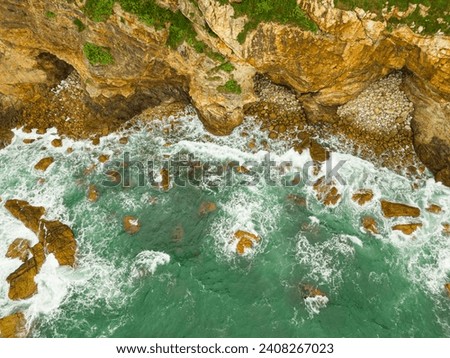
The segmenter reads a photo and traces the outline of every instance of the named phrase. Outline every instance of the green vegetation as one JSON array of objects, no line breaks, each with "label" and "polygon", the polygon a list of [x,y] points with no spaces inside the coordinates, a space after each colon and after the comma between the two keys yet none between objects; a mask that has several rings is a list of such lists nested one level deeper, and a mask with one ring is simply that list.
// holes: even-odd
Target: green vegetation
[{"label": "green vegetation", "polygon": [[101,47],[92,43],[88,42],[84,44],[83,50],[85,55],[91,65],[109,65],[114,63],[114,59],[110,53],[109,49]]},{"label": "green vegetation", "polygon": [[224,85],[220,86],[217,87],[217,90],[222,93],[239,94],[241,94],[242,90],[241,87],[236,80],[232,79],[233,80],[228,80]]},{"label": "green vegetation", "polygon": [[56,18],[57,15],[53,12],[51,11],[47,11],[45,14],[46,18],[48,19],[52,19]]},{"label": "green vegetation", "polygon": [[[406,10],[410,4],[422,4],[430,8],[427,16],[421,16],[419,7],[409,16],[407,18],[400,20],[393,18],[389,20],[388,29],[392,29],[394,25],[401,24],[405,24],[411,26],[414,24],[416,30],[420,26],[424,27],[423,33],[428,34],[433,34],[440,30],[447,34],[450,34],[450,0],[391,0],[389,3],[389,7],[396,6],[402,11]],[[335,0],[336,7],[347,10],[351,10],[357,7],[370,11],[379,15],[380,19],[381,12],[384,7],[386,7],[386,0]]]},{"label": "green vegetation", "polygon": [[219,66],[218,65],[217,69],[220,70],[227,72],[232,72],[235,68],[230,62],[227,62],[223,63]]},{"label": "green vegetation", "polygon": [[83,23],[82,21],[77,18],[76,17],[73,21],[74,25],[77,27],[79,32],[82,32],[86,27]]},{"label": "green vegetation", "polygon": [[87,16],[92,20],[96,22],[106,21],[110,17],[112,13],[112,9],[115,2],[115,0],[87,0],[85,4],[84,11]]},{"label": "green vegetation", "polygon": [[[235,16],[237,17],[247,15],[249,20],[244,29],[238,36],[238,42],[243,43],[248,33],[257,27],[260,22],[274,22],[282,24],[291,24],[310,31],[317,31],[317,26],[297,4],[297,0],[286,0],[282,1],[278,0],[244,0],[240,3],[233,3],[232,5],[235,11]],[[228,3],[228,0],[218,0],[223,4]]]}]

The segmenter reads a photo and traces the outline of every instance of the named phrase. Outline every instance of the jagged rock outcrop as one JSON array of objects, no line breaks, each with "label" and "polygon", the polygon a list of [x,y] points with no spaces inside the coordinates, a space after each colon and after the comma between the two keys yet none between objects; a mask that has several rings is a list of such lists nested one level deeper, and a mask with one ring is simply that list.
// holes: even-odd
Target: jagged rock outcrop
[{"label": "jagged rock outcrop", "polygon": [[0,338],[21,338],[26,336],[26,320],[24,314],[20,312],[4,317],[0,319]]},{"label": "jagged rock outcrop", "polygon": [[[373,82],[396,70],[402,70],[406,75],[404,90],[415,107],[412,124],[415,148],[420,158],[443,184],[450,184],[450,108],[450,38],[442,35],[424,36],[415,33],[405,25],[387,31],[387,24],[362,11],[346,11],[335,8],[333,0],[298,0],[298,4],[317,24],[321,31],[313,33],[294,26],[263,22],[240,43],[237,38],[245,26],[247,18],[236,16],[233,6],[214,0],[158,0],[159,4],[173,11],[180,10],[193,25],[199,39],[212,53],[217,54],[234,65],[230,72],[218,70],[219,62],[205,52],[199,53],[185,42],[175,49],[166,45],[169,35],[168,25],[157,29],[147,25],[115,4],[112,14],[105,22],[92,22],[82,11],[83,1],[51,3],[43,0],[23,1],[5,0],[0,5],[0,66],[3,76],[0,82],[0,92],[6,105],[16,102],[31,103],[39,98],[41,87],[62,78],[72,70],[77,71],[85,93],[84,102],[110,118],[125,120],[147,108],[169,100],[190,98],[206,128],[215,134],[226,135],[242,122],[245,106],[255,100],[252,77],[257,73],[265,73],[274,82],[288,86],[296,91],[310,121],[338,122],[337,107],[353,99]],[[91,65],[83,53],[83,46],[89,42],[109,49],[114,62],[106,66]],[[101,134],[109,129],[97,124],[90,129]],[[77,18],[86,26],[82,32],[73,23]],[[12,135],[2,129],[2,140],[7,142]],[[50,19],[45,15],[49,10],[57,15]],[[221,91],[227,83],[231,86],[231,90]],[[70,124],[59,124],[58,129],[63,129]],[[92,120],[83,123],[98,123]],[[78,132],[71,128],[71,134]]]}]

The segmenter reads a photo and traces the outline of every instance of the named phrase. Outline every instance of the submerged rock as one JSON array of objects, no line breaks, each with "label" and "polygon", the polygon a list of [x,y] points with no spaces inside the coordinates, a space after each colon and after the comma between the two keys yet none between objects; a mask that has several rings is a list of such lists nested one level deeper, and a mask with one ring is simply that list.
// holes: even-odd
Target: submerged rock
[{"label": "submerged rock", "polygon": [[5,208],[17,219],[21,221],[25,226],[37,234],[39,229],[39,222],[41,218],[45,213],[45,208],[32,206],[26,201],[18,200],[8,200],[5,204]]},{"label": "submerged rock", "polygon": [[399,217],[405,216],[416,217],[420,216],[421,212],[419,208],[400,203],[391,202],[384,200],[381,201],[381,206],[383,214],[386,218]]},{"label": "submerged rock", "polygon": [[352,199],[353,201],[358,203],[361,206],[365,205],[366,203],[371,201],[373,199],[374,195],[373,191],[370,189],[361,189],[359,190],[353,194]]},{"label": "submerged rock", "polygon": [[54,147],[62,147],[63,143],[62,144],[62,139],[57,138],[57,139],[52,140],[51,145]]},{"label": "submerged rock", "polygon": [[54,158],[52,157],[47,157],[42,159],[33,167],[37,170],[44,171],[46,171],[49,166],[54,162]]},{"label": "submerged rock", "polygon": [[125,216],[123,219],[123,223],[125,231],[129,234],[131,235],[135,234],[140,231],[141,226],[139,220],[136,218],[132,216]]},{"label": "submerged rock", "polygon": [[95,185],[90,185],[88,191],[87,197],[90,202],[96,202],[98,199],[100,195]]},{"label": "submerged rock", "polygon": [[108,155],[103,154],[99,156],[99,159],[98,157],[99,162],[103,163],[107,162],[110,158],[110,156]]},{"label": "submerged rock", "polygon": [[313,298],[318,296],[327,297],[327,295],[322,291],[316,287],[312,285],[308,284],[303,284],[302,286],[301,284],[301,289],[302,297],[305,299],[309,297],[309,298]]},{"label": "submerged rock", "polygon": [[419,228],[423,226],[421,223],[413,223],[409,224],[399,224],[392,227],[392,229],[397,231],[401,231],[406,235],[410,235],[416,231]]},{"label": "submerged rock", "polygon": [[367,216],[362,218],[362,224],[365,230],[373,234],[378,234],[379,232],[377,226],[377,224],[374,218]]},{"label": "submerged rock", "polygon": [[444,288],[449,298],[450,298],[450,283],[446,283],[444,286]]},{"label": "submerged rock", "polygon": [[449,223],[445,223],[444,225],[443,223],[443,233],[447,235],[450,235],[450,225]]},{"label": "submerged rock", "polygon": [[202,202],[200,206],[198,211],[199,215],[204,215],[208,214],[217,210],[217,205],[215,204],[217,203],[205,201],[207,202]]},{"label": "submerged rock", "polygon": [[23,313],[20,312],[13,314],[0,319],[0,338],[22,338],[26,336],[26,320]]},{"label": "submerged rock", "polygon": [[160,174],[162,178],[162,180],[160,184],[160,186],[164,191],[168,191],[170,187],[170,175],[168,169],[164,168],[160,170]]},{"label": "submerged rock", "polygon": [[16,238],[10,245],[5,256],[9,258],[17,258],[24,262],[28,259],[30,251],[30,246],[31,242],[28,240],[20,238]]},{"label": "submerged rock", "polygon": [[304,208],[307,204],[307,201],[305,197],[295,194],[289,194],[287,197],[288,200],[295,204],[299,206],[303,206]]}]

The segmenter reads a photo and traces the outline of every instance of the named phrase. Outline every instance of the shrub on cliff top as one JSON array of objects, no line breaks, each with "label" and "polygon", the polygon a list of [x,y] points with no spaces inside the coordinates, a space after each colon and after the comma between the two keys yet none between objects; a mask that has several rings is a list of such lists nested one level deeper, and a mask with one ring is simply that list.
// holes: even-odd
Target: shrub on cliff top
[{"label": "shrub on cliff top", "polygon": [[220,86],[217,87],[217,90],[222,93],[241,94],[242,90],[241,87],[236,80],[232,79],[233,80],[228,80],[224,85]]},{"label": "shrub on cliff top", "polygon": [[108,49],[99,46],[89,42],[84,44],[83,50],[85,55],[91,65],[109,65],[114,63],[114,59]]},{"label": "shrub on cliff top", "polygon": [[87,16],[92,20],[98,22],[105,21],[111,16],[113,7],[115,0],[87,0],[85,4],[84,11]]}]

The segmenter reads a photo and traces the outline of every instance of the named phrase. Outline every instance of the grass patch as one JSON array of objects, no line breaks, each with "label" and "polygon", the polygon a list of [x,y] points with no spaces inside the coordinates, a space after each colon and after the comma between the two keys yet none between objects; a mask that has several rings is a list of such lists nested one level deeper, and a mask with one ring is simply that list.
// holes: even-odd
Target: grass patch
[{"label": "grass patch", "polygon": [[53,12],[52,11],[48,11],[45,13],[45,17],[48,19],[55,19],[57,15]]},{"label": "grass patch", "polygon": [[83,51],[86,57],[91,65],[110,65],[114,63],[114,59],[110,53],[109,49],[101,47],[92,43],[88,42],[83,46]]},{"label": "grass patch", "polygon": [[236,80],[232,79],[233,80],[228,80],[225,84],[217,87],[217,90],[222,93],[233,94],[241,94],[242,92],[241,86],[240,86]]},{"label": "grass patch", "polygon": [[82,32],[86,27],[82,21],[80,19],[76,18],[73,21],[74,24],[77,28],[79,32]]},{"label": "grass patch", "polygon": [[[294,25],[306,30],[317,32],[317,26],[301,8],[297,4],[297,0],[286,0],[282,1],[278,0],[244,0],[240,3],[232,3],[236,17],[247,15],[249,20],[245,26],[244,30],[238,35],[238,42],[243,43],[248,33],[257,27],[260,22],[274,22],[282,24],[289,24]],[[227,4],[228,0],[218,0],[222,4]]]},{"label": "grass patch", "polygon": [[226,62],[217,67],[218,70],[221,70],[227,72],[232,72],[235,68],[230,62]]},{"label": "grass patch", "polygon": [[116,0],[87,0],[83,9],[86,15],[92,20],[96,22],[106,21],[110,17],[112,13],[113,6]]},{"label": "grass patch", "polygon": [[[400,20],[392,17],[389,21],[388,28],[393,28],[393,25],[404,24],[410,26],[414,24],[416,30],[420,25],[424,29],[423,33],[428,34],[434,34],[439,30],[443,31],[446,34],[450,34],[450,1],[446,0],[393,0],[389,2],[389,7],[396,6],[402,11],[406,10],[410,4],[422,4],[430,8],[428,12],[428,16],[424,17],[420,15],[419,7],[409,16],[407,18]],[[357,7],[370,11],[377,14],[379,19],[381,19],[381,12],[385,5],[386,1],[382,0],[335,0],[336,7],[346,10],[351,10]],[[442,23],[438,23],[438,19],[442,19]]]}]

